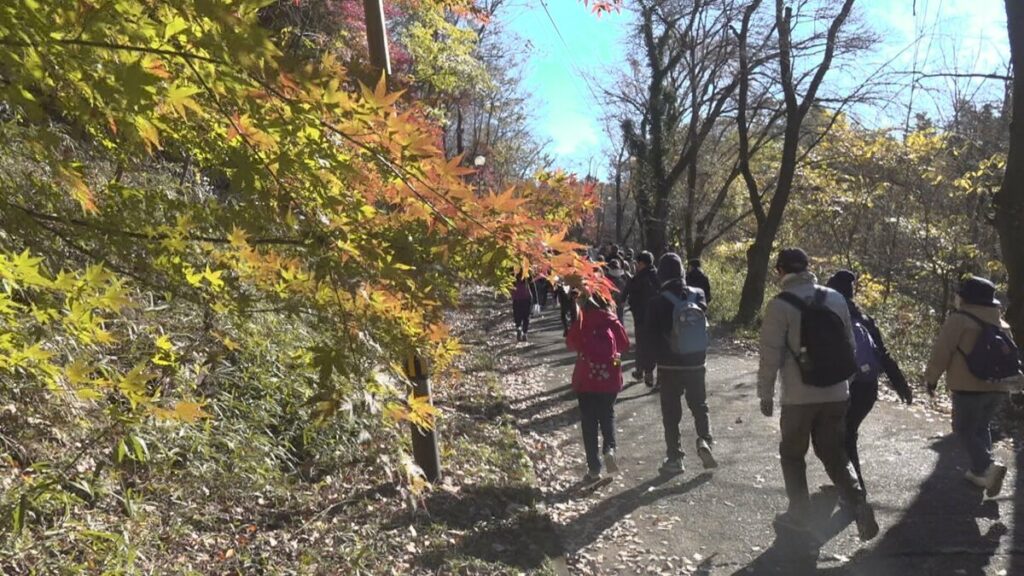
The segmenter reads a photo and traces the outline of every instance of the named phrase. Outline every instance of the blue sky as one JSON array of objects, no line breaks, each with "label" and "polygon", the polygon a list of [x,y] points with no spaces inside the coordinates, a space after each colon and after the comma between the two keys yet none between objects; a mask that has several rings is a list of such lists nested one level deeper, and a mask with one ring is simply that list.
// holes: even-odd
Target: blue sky
[{"label": "blue sky", "polygon": [[[500,16],[510,31],[519,36],[530,53],[524,80],[526,89],[533,94],[535,117],[531,128],[539,138],[550,141],[548,151],[556,157],[558,165],[585,174],[593,168],[595,175],[604,176],[605,152],[611,145],[601,123],[602,111],[591,92],[598,90],[597,83],[608,80],[615,70],[623,66],[631,18],[628,12],[596,17],[578,0],[544,0],[555,23],[550,21],[539,0],[527,0]],[[1004,71],[1008,57],[1005,23],[1004,0],[916,0],[916,11],[914,0],[862,0],[855,5],[855,11],[879,31],[882,40],[876,51],[862,63],[865,69],[875,69],[880,63],[896,58],[891,67],[898,70],[916,69],[927,72],[988,72]],[[914,109],[937,110],[942,105],[929,90],[915,90]],[[958,80],[960,91],[971,95],[979,85],[984,89],[999,89],[998,83]],[[890,123],[898,114],[891,110],[882,110],[863,120],[876,124]],[[910,91],[904,88],[894,96],[904,114]],[[929,86],[938,87],[950,84],[951,80],[932,80]],[[924,31],[926,38],[914,44]],[[583,76],[592,78],[590,88]],[[842,82],[841,78],[831,77],[832,82]]]}]

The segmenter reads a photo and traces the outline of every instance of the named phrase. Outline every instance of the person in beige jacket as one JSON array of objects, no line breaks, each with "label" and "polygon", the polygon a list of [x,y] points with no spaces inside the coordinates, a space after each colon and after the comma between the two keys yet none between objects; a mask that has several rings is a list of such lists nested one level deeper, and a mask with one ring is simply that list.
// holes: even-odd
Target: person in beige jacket
[{"label": "person in beige jacket", "polygon": [[946,385],[952,396],[953,410],[952,423],[955,434],[961,439],[970,459],[970,466],[965,476],[970,482],[984,489],[989,497],[997,495],[1001,490],[1007,467],[993,460],[990,424],[998,409],[1007,396],[1007,381],[984,381],[971,373],[965,357],[973,348],[983,329],[972,316],[983,322],[997,325],[1008,332],[1009,326],[1002,320],[999,301],[995,297],[995,286],[988,280],[977,277],[970,277],[961,282],[957,297],[957,311],[948,316],[934,344],[924,377],[929,394],[934,394],[940,377],[945,373]]},{"label": "person in beige jacket", "polygon": [[[789,502],[788,511],[777,519],[780,523],[804,532],[808,530],[810,508],[805,457],[813,440],[814,451],[844,501],[854,512],[860,539],[867,541],[873,538],[879,531],[874,512],[850,467],[845,447],[845,423],[849,394],[849,380],[843,380],[829,386],[815,386],[804,382],[794,352],[801,347],[801,311],[781,298],[774,298],[766,306],[760,333],[760,358],[757,388],[762,414],[772,417],[777,380],[781,374],[780,456],[784,482]],[[817,284],[817,278],[808,270],[809,264],[807,254],[797,247],[780,251],[776,264],[782,290],[807,301],[815,297],[817,291],[824,291],[824,304],[842,320],[847,341],[853,353],[854,339],[849,312],[845,298],[838,292]]]}]

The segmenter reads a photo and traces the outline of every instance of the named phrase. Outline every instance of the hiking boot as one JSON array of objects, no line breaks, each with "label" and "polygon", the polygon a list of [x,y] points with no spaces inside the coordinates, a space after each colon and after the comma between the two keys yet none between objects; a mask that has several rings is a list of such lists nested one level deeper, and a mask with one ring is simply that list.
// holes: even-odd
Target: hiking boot
[{"label": "hiking boot", "polygon": [[713,469],[718,467],[718,464],[714,457],[709,444],[705,439],[699,439],[697,442],[697,453],[702,462],[704,469]]},{"label": "hiking boot", "polygon": [[997,496],[1001,491],[1007,470],[1005,465],[994,463],[989,466],[984,475],[985,487],[985,495],[990,498]]},{"label": "hiking boot", "polygon": [[633,380],[639,381],[639,380],[643,379],[644,375],[642,371],[638,369],[634,369],[631,374]]},{"label": "hiking boot", "polygon": [[588,484],[596,482],[601,479],[601,475],[600,470],[590,470],[583,476],[583,482]]},{"label": "hiking boot", "polygon": [[666,458],[659,468],[659,473],[666,475],[674,475],[683,473],[685,470],[682,457],[676,457],[674,458]]},{"label": "hiking boot", "polygon": [[855,519],[859,539],[863,541],[868,541],[874,538],[879,533],[879,527],[875,518],[874,511],[870,504],[865,501],[859,504],[856,510]]},{"label": "hiking boot", "polygon": [[523,333],[521,329],[517,329],[516,332],[516,341],[518,342],[522,342],[523,340]]},{"label": "hiking boot", "polygon": [[526,332],[523,332],[522,335],[521,341],[523,342],[527,342],[528,341],[528,337]]},{"label": "hiking boot", "polygon": [[652,388],[655,386],[655,380],[653,371],[649,371],[644,374],[643,378],[645,385]]},{"label": "hiking boot", "polygon": [[987,483],[984,474],[980,475],[975,474],[969,470],[965,474],[965,479],[972,483],[977,487],[983,489],[987,487]]},{"label": "hiking boot", "polygon": [[614,449],[613,449],[604,454],[604,464],[606,471],[610,474],[616,474],[619,470],[616,459]]}]

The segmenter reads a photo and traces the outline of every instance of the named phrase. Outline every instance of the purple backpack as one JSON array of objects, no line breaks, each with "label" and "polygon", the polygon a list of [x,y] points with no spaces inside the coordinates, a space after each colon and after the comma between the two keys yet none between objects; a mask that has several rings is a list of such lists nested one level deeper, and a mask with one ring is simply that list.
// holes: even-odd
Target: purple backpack
[{"label": "purple backpack", "polygon": [[1021,374],[1021,361],[1019,349],[1010,335],[1003,331],[1001,327],[984,321],[972,314],[964,311],[957,312],[970,318],[982,328],[974,346],[970,352],[965,352],[958,348],[959,352],[964,355],[970,373],[981,380],[995,382]]},{"label": "purple backpack", "polygon": [[853,381],[863,382],[877,380],[881,371],[881,364],[877,346],[869,331],[861,320],[854,320],[852,325],[855,342],[855,356],[858,369]]}]

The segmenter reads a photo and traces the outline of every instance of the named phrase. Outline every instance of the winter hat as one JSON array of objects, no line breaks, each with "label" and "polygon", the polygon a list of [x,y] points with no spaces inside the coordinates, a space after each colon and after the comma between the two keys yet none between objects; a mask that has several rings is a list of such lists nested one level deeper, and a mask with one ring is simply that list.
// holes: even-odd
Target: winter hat
[{"label": "winter hat", "polygon": [[971,276],[961,281],[958,293],[964,303],[989,307],[997,307],[1001,304],[995,297],[996,286],[989,280],[975,276]]},{"label": "winter hat", "polygon": [[652,266],[654,262],[653,254],[648,251],[642,251],[636,256],[635,261],[639,263],[643,263],[648,266]]},{"label": "winter hat", "polygon": [[683,279],[683,267],[682,260],[679,255],[670,252],[663,255],[660,259],[658,265],[658,280],[662,283]]},{"label": "winter hat", "polygon": [[809,265],[809,260],[806,252],[799,248],[787,248],[780,251],[776,263],[776,268],[780,268],[784,273],[798,273],[805,272]]},{"label": "winter hat", "polygon": [[854,286],[856,279],[856,275],[852,272],[848,270],[839,270],[828,280],[826,286],[840,293],[849,300],[853,300]]},{"label": "winter hat", "polygon": [[700,268],[702,264],[701,260],[696,258],[695,258],[688,260],[688,265],[695,268]]}]

